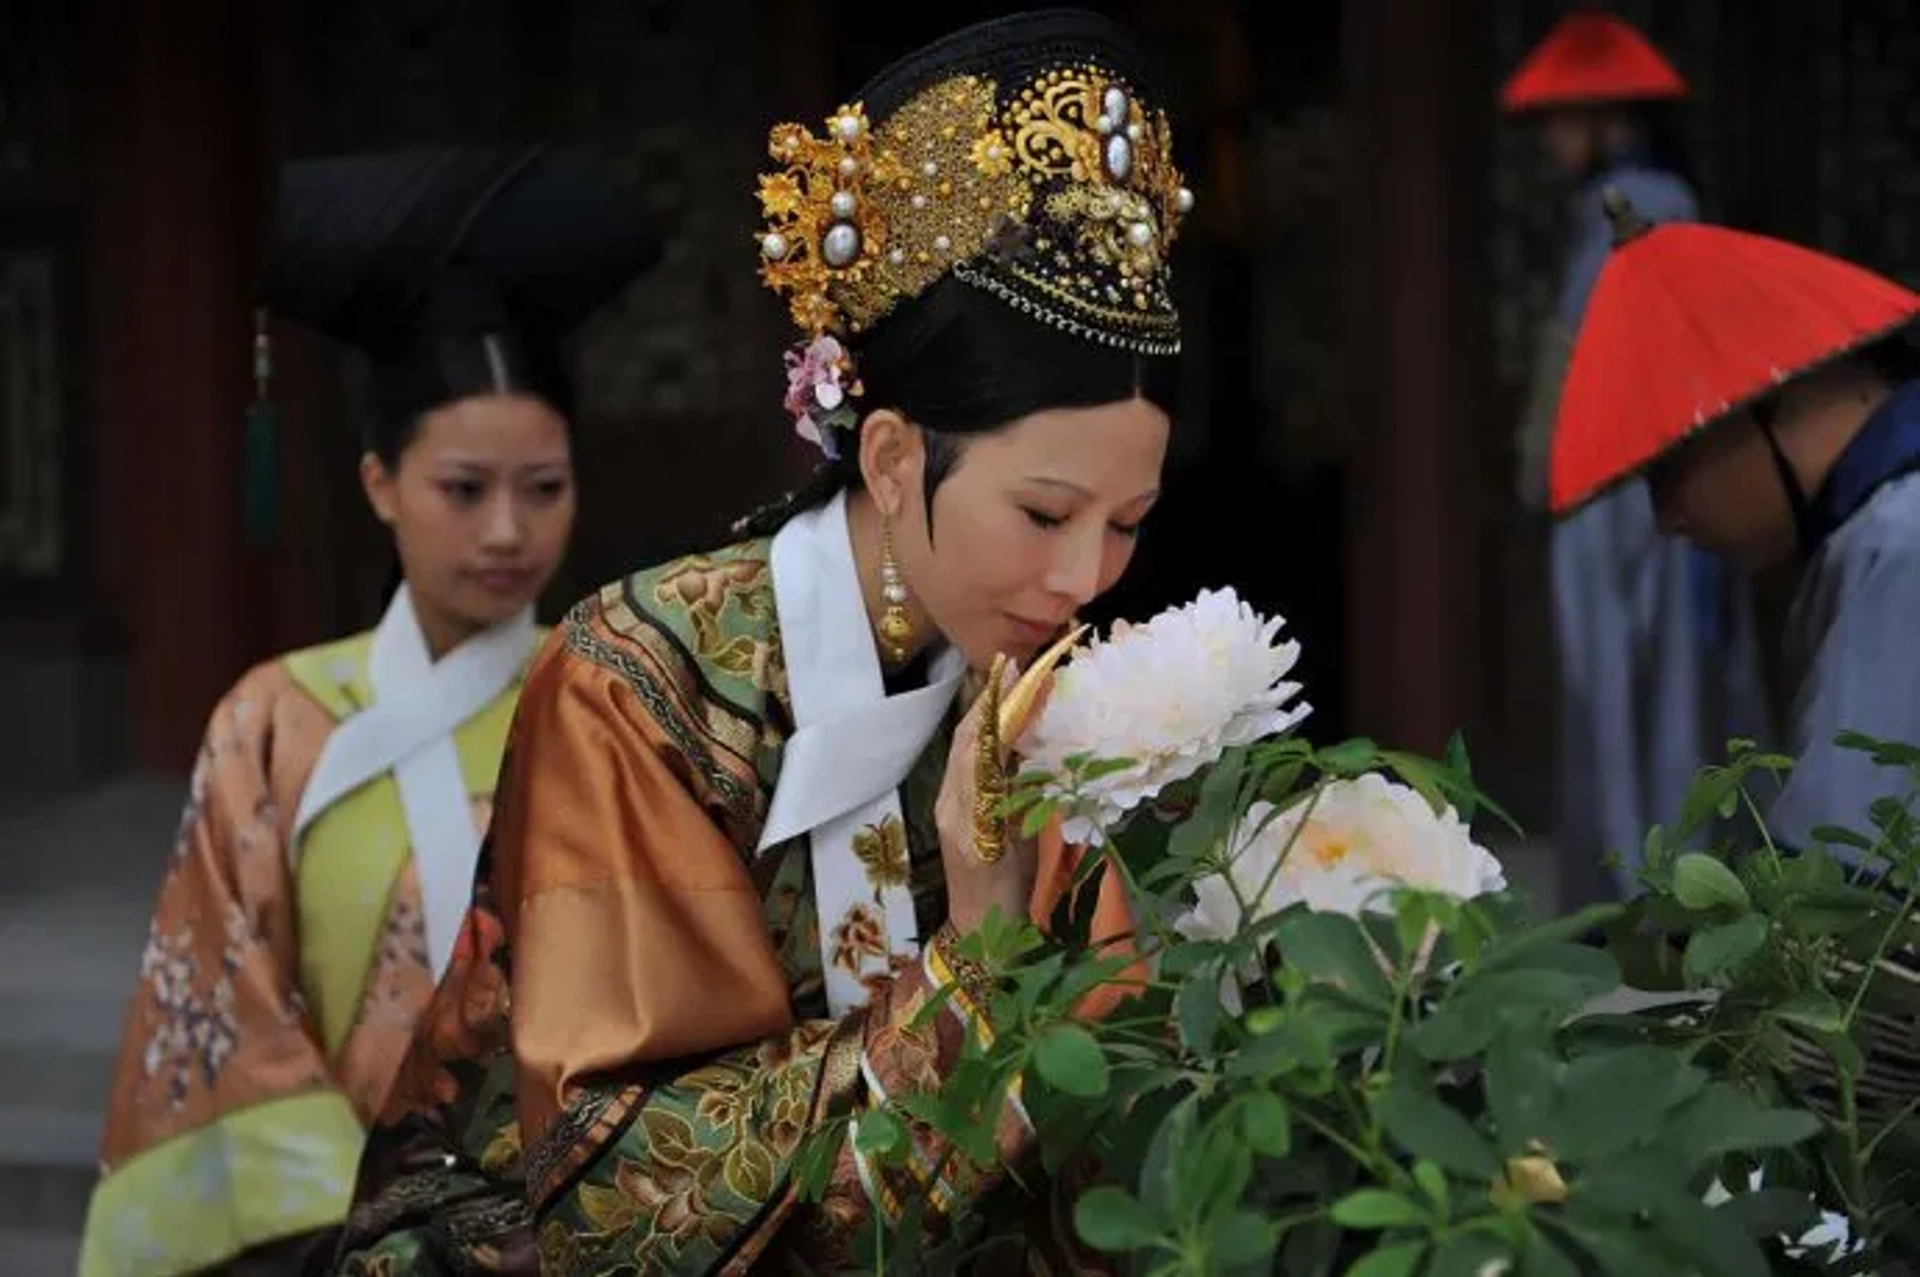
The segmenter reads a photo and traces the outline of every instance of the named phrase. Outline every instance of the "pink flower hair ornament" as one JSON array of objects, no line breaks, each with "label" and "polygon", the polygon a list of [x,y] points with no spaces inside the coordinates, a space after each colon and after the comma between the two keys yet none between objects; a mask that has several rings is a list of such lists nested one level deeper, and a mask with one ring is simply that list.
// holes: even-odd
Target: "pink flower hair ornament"
[{"label": "pink flower hair ornament", "polygon": [[784,356],[788,385],[783,407],[793,416],[797,434],[820,449],[827,458],[837,460],[840,454],[836,431],[852,432],[860,417],[852,402],[863,393],[850,354],[836,337],[824,334],[789,349]]}]

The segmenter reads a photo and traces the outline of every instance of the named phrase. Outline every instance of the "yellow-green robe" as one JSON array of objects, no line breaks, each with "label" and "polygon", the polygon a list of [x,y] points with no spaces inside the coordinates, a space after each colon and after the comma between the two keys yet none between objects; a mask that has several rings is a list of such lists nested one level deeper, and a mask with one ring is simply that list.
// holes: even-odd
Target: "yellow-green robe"
[{"label": "yellow-green robe", "polygon": [[[81,1277],[161,1277],[205,1270],[285,1272],[305,1239],[344,1217],[366,1126],[378,1108],[434,984],[416,874],[400,793],[391,771],[351,790],[310,820],[296,848],[289,845],[296,811],[325,744],[340,724],[372,703],[371,631],[264,663],[242,677],[211,715],[158,899],[123,1035],[106,1122],[101,1171],[82,1237]],[[523,670],[451,733],[474,821],[483,827]]]}]

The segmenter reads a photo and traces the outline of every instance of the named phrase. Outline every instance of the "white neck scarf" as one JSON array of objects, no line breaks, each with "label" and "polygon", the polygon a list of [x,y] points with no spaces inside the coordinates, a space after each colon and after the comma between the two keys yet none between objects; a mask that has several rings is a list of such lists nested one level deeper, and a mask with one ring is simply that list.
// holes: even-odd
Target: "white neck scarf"
[{"label": "white neck scarf", "polygon": [[328,806],[391,769],[398,785],[420,888],[428,949],[436,979],[444,971],[468,903],[480,840],[453,733],[508,688],[531,653],[537,637],[532,608],[470,638],[435,662],[430,655],[405,583],[401,584],[372,638],[368,658],[373,703],[340,724],[325,743],[296,813],[292,845],[297,859],[305,830]]},{"label": "white neck scarf", "polygon": [[[888,697],[853,556],[844,495],[788,521],[773,541],[770,561],[796,731],[784,747],[781,768],[758,848],[761,852],[800,834],[809,834],[823,969],[830,1007],[836,1017],[865,1003],[868,994],[861,977],[886,974],[892,954],[911,959],[920,947],[913,902],[905,880],[906,842],[898,788],[936,732],[959,686],[963,660],[950,648],[935,661],[925,687]],[[897,872],[870,873],[869,863],[884,855]]]}]

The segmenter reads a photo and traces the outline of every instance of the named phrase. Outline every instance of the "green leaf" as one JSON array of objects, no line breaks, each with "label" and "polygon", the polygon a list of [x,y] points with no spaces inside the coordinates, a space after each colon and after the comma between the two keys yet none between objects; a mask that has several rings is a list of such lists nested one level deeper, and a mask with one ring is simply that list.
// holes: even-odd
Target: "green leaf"
[{"label": "green leaf", "polygon": [[1737,797],[1744,775],[1736,768],[1708,768],[1703,771],[1690,788],[1683,801],[1681,813],[1671,832],[1676,841],[1686,842],[1719,812],[1730,797]]},{"label": "green leaf", "polygon": [[1183,1045],[1198,1055],[1211,1055],[1221,1016],[1221,993],[1220,974],[1217,968],[1209,966],[1196,971],[1184,981],[1175,999],[1176,1020]]},{"label": "green leaf", "polygon": [[1522,1255],[1518,1271],[1521,1277],[1579,1277],[1580,1269],[1551,1239],[1536,1231]]},{"label": "green leaf", "polygon": [[1730,923],[1697,931],[1690,937],[1685,951],[1684,966],[1690,979],[1699,982],[1733,971],[1755,957],[1766,945],[1769,933],[1769,923],[1765,915],[1747,914]]},{"label": "green leaf", "polygon": [[1227,1074],[1232,1079],[1264,1082],[1288,1075],[1322,1070],[1331,1066],[1332,1056],[1326,1039],[1315,1031],[1305,1013],[1295,1013],[1283,1008],[1260,1008],[1275,1013],[1270,1017],[1263,1017],[1256,1026],[1249,1016],[1249,1026],[1257,1035],[1236,1049],[1228,1059]]},{"label": "green leaf", "polygon": [[1285,963],[1309,977],[1330,983],[1357,998],[1377,1003],[1391,1001],[1392,990],[1357,921],[1342,914],[1313,912],[1301,907],[1284,915],[1276,925],[1276,935]]},{"label": "green leaf", "polygon": [[1228,1265],[1245,1265],[1268,1259],[1278,1244],[1279,1234],[1273,1222],[1258,1214],[1242,1210],[1234,1210],[1218,1218],[1210,1230],[1209,1241],[1214,1263]]},{"label": "green leaf", "polygon": [[[1484,974],[1472,973],[1458,983],[1439,1010],[1412,1028],[1407,1039],[1424,1058],[1437,1061],[1461,1059],[1482,1052],[1497,1035],[1509,1031],[1541,1031],[1567,1018],[1616,982],[1610,979],[1537,967],[1523,967]],[[1605,954],[1595,954],[1610,967]]]},{"label": "green leaf", "polygon": [[1371,770],[1380,758],[1376,743],[1366,738],[1353,738],[1316,751],[1315,762],[1321,770],[1336,776],[1352,776]]},{"label": "green leaf", "polygon": [[1734,1195],[1717,1208],[1717,1212],[1726,1215],[1751,1237],[1761,1239],[1782,1236],[1799,1237],[1819,1223],[1820,1211],[1808,1193],[1788,1189],[1764,1188]]},{"label": "green leaf", "polygon": [[1246,1093],[1241,1101],[1240,1120],[1243,1134],[1249,1147],[1261,1155],[1277,1158],[1286,1156],[1290,1148],[1291,1120],[1286,1106],[1282,1100],[1270,1091],[1253,1090]]},{"label": "green leaf", "polygon": [[1427,1251],[1427,1243],[1423,1241],[1412,1241],[1381,1247],[1363,1257],[1346,1270],[1345,1277],[1413,1277]]},{"label": "green leaf", "polygon": [[[1479,1277],[1488,1273],[1512,1272],[1510,1247],[1495,1238],[1482,1233],[1463,1232],[1455,1234],[1437,1248],[1425,1271],[1425,1277]],[[1505,1267],[1500,1264],[1503,1260],[1509,1261]]]},{"label": "green leaf", "polygon": [[1187,1141],[1174,1167],[1173,1192],[1177,1216],[1183,1220],[1209,1220],[1238,1203],[1253,1175],[1253,1157],[1230,1111],[1209,1122],[1199,1139]]},{"label": "green leaf", "polygon": [[1743,1232],[1732,1215],[1706,1207],[1697,1197],[1677,1191],[1662,1198],[1653,1209],[1654,1222],[1663,1236],[1694,1259],[1707,1273],[1730,1277],[1748,1277],[1769,1271],[1766,1260],[1752,1239]]},{"label": "green leaf", "polygon": [[1373,1109],[1388,1134],[1412,1155],[1432,1161],[1449,1170],[1488,1182],[1500,1173],[1501,1163],[1492,1146],[1477,1132],[1467,1118],[1430,1093],[1418,1089],[1404,1076],[1396,1077],[1389,1088],[1374,1098]]},{"label": "green leaf", "polygon": [[1667,1259],[1656,1249],[1657,1239],[1635,1230],[1630,1219],[1601,1221],[1596,1219],[1561,1219],[1556,1221],[1596,1262],[1606,1277],[1691,1277],[1691,1266],[1680,1266]]},{"label": "green leaf", "polygon": [[1714,1083],[1668,1121],[1662,1142],[1698,1165],[1737,1150],[1759,1150],[1796,1145],[1820,1131],[1820,1121],[1814,1114],[1799,1110],[1765,1108],[1745,1091],[1725,1083]]},{"label": "green leaf", "polygon": [[1876,841],[1852,829],[1831,825],[1820,825],[1811,830],[1811,837],[1817,843],[1829,846],[1843,846],[1859,851],[1872,852],[1876,845]]},{"label": "green leaf", "polygon": [[861,1153],[870,1156],[888,1157],[897,1153],[905,1144],[906,1131],[899,1121],[886,1109],[872,1109],[859,1117],[857,1127],[855,1145]]},{"label": "green leaf", "polygon": [[1178,1170],[1185,1162],[1187,1145],[1196,1138],[1197,1118],[1197,1098],[1190,1094],[1161,1117],[1141,1159],[1138,1186],[1139,1197],[1152,1210],[1167,1215],[1174,1214],[1178,1191]]},{"label": "green leaf", "polygon": [[1482,972],[1525,965],[1525,960],[1545,949],[1563,945],[1604,927],[1625,913],[1626,906],[1619,904],[1601,904],[1586,907],[1572,914],[1531,927],[1493,945],[1484,954],[1474,970]]},{"label": "green leaf", "polygon": [[1098,1043],[1086,1029],[1076,1024],[1061,1024],[1049,1030],[1035,1045],[1034,1058],[1040,1076],[1050,1085],[1067,1094],[1087,1098],[1097,1097],[1105,1093],[1110,1078],[1105,1056]]},{"label": "green leaf", "polygon": [[1078,774],[1078,780],[1088,783],[1128,770],[1136,765],[1136,760],[1128,758],[1097,758],[1085,764]]},{"label": "green leaf", "polygon": [[1817,1033],[1832,1034],[1843,1032],[1845,1028],[1845,1010],[1836,998],[1822,990],[1814,989],[1805,991],[1770,1009],[1768,1014],[1777,1019]]},{"label": "green leaf", "polygon": [[1431,1161],[1421,1160],[1415,1163],[1412,1173],[1415,1183],[1433,1204],[1438,1217],[1444,1221],[1451,1217],[1451,1192],[1445,1172]]},{"label": "green leaf", "polygon": [[1228,750],[1206,773],[1201,783],[1197,802],[1193,812],[1175,826],[1168,839],[1167,854],[1174,859],[1193,860],[1207,856],[1222,843],[1241,811],[1240,793],[1247,771],[1245,750]]},{"label": "green leaf", "polygon": [[1486,1093],[1501,1148],[1510,1155],[1521,1153],[1532,1139],[1546,1140],[1554,1104],[1557,1081],[1557,1064],[1544,1041],[1514,1032],[1498,1037],[1488,1051],[1486,1065]]},{"label": "green leaf", "polygon": [[1658,1139],[1669,1124],[1672,1109],[1700,1091],[1707,1081],[1706,1074],[1688,1063],[1683,1055],[1667,1047],[1639,1044],[1583,1056],[1565,1065],[1548,1142],[1559,1156],[1577,1163],[1591,1162]]},{"label": "green leaf", "polygon": [[1348,1229],[1377,1230],[1405,1227],[1425,1227],[1432,1222],[1431,1213],[1419,1203],[1398,1193],[1380,1189],[1360,1189],[1334,1203],[1329,1214],[1335,1223]]},{"label": "green leaf", "polygon": [[1150,1213],[1123,1190],[1108,1185],[1091,1189],[1077,1201],[1074,1212],[1076,1228],[1081,1238],[1096,1249],[1110,1253],[1122,1253],[1146,1249],[1158,1243],[1165,1234],[1163,1227]]},{"label": "green leaf", "polygon": [[1744,912],[1751,908],[1751,900],[1745,887],[1734,872],[1717,858],[1699,852],[1689,852],[1679,857],[1674,866],[1674,895],[1686,908],[1698,911],[1729,908]]}]

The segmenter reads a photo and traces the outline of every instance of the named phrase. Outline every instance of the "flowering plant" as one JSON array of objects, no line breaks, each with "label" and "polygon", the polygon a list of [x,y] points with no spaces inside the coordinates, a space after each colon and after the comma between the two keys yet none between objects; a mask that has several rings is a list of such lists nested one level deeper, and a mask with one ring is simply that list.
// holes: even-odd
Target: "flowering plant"
[{"label": "flowering plant", "polygon": [[[1069,820],[1089,835],[1086,874],[1108,866],[1130,887],[1139,926],[1128,953],[1092,942],[1092,891],[1071,893],[1046,930],[997,916],[960,942],[963,956],[992,976],[984,1032],[935,1089],[880,1100],[845,1138],[871,1159],[912,1159],[934,1131],[976,1172],[998,1169],[997,1131],[1012,1100],[1035,1133],[1039,1166],[1007,1167],[998,1190],[962,1198],[949,1215],[870,1233],[863,1258],[890,1272],[951,1272],[985,1247],[1035,1244],[1035,1205],[1068,1235],[1072,1271],[1374,1277],[1730,1277],[1789,1272],[1860,1271],[1896,1249],[1897,1169],[1911,1112],[1880,1111],[1869,1128],[1853,1117],[1873,1067],[1842,1068],[1839,1106],[1815,1103],[1787,1045],[1795,1024],[1844,1057],[1854,976],[1813,958],[1853,953],[1870,969],[1912,922],[1920,875],[1920,823],[1885,813],[1910,855],[1900,905],[1813,891],[1832,870],[1681,850],[1692,827],[1651,837],[1646,900],[1534,921],[1472,829],[1481,814],[1512,824],[1478,792],[1458,739],[1438,761],[1357,740],[1320,747],[1296,736],[1291,644],[1226,591],[1085,649],[1064,669],[1024,750],[1029,766],[1007,806],[1026,834]],[[1749,751],[1702,777],[1688,819],[1739,806],[1745,778],[1780,762]],[[1845,1258],[1793,1243],[1819,1222],[1822,1206],[1848,1216],[1860,1246]],[[1097,1019],[1083,1014],[1089,990],[1124,977],[1132,997]],[[1849,938],[1841,950],[1801,938],[1836,926]],[[1629,980],[1682,1001],[1681,1012],[1626,987]],[[1847,914],[1794,914],[1810,900]]]},{"label": "flowering plant", "polygon": [[838,459],[839,450],[835,431],[850,430],[858,419],[851,401],[864,391],[854,375],[852,358],[838,338],[824,334],[788,350],[784,356],[788,385],[783,407],[794,418],[796,431],[801,437],[816,446],[830,459]]}]

